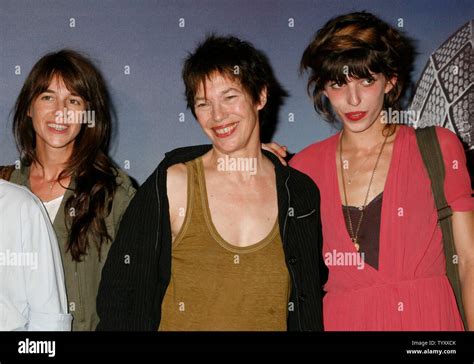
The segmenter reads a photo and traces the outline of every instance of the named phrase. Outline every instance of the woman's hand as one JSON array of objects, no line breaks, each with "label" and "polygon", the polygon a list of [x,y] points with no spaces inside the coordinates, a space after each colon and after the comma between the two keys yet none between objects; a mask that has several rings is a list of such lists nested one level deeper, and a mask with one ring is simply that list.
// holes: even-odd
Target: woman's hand
[{"label": "woman's hand", "polygon": [[262,149],[269,151],[278,157],[283,165],[287,166],[287,163],[284,158],[287,156],[287,146],[282,146],[275,142],[271,142],[266,144],[262,143]]}]

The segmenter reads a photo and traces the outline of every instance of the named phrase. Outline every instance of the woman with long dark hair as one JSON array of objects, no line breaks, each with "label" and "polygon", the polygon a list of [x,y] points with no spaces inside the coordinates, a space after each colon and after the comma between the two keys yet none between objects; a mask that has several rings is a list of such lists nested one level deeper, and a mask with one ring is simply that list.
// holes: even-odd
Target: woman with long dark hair
[{"label": "woman with long dark hair", "polygon": [[111,108],[109,96],[102,76],[89,59],[72,50],[63,50],[43,56],[34,66],[27,78],[17,99],[13,121],[13,130],[21,158],[19,167],[3,167],[11,172],[10,181],[27,187],[41,199],[47,210],[58,238],[65,272],[69,309],[74,318],[72,330],[94,330],[98,322],[95,304],[102,268],[122,215],[135,192],[128,176],[117,168],[107,154],[111,130]]}]

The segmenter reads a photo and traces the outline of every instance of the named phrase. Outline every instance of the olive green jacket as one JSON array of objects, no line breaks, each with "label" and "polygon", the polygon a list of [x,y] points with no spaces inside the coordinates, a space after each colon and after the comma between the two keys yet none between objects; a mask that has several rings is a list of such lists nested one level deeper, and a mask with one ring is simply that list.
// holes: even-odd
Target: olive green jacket
[{"label": "olive green jacket", "polygon": [[[99,320],[96,310],[96,300],[102,271],[111,243],[102,244],[100,260],[94,237],[90,237],[88,253],[83,257],[81,262],[73,262],[70,252],[66,252],[68,237],[65,216],[65,203],[72,194],[75,187],[75,181],[71,180],[69,187],[65,194],[53,224],[60,247],[64,271],[69,310],[73,317],[73,331],[86,331],[95,330]],[[136,191],[127,175],[119,169],[117,178],[118,186],[114,198],[111,212],[105,220],[108,232],[113,241],[117,232],[121,218]],[[9,181],[30,188],[29,179],[29,167],[14,170]]]}]

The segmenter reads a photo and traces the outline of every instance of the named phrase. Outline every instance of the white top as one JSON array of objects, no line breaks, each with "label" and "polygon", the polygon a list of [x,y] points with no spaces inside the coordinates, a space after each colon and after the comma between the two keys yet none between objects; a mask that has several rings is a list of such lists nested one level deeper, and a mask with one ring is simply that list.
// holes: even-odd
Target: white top
[{"label": "white top", "polygon": [[64,195],[62,195],[58,197],[57,198],[47,202],[42,202],[45,207],[51,222],[53,224],[58,211],[63,199]]},{"label": "white top", "polygon": [[0,179],[0,331],[22,330],[37,331],[70,331],[72,318],[67,311],[67,301],[61,257],[55,234],[41,201],[25,188]]}]

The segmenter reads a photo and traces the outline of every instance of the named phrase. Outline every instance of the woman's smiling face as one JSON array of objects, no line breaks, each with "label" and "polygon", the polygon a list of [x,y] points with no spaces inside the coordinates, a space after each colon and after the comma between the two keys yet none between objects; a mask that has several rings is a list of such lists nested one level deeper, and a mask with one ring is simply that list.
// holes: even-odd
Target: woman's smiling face
[{"label": "woman's smiling face", "polygon": [[201,84],[197,91],[194,106],[194,111],[197,119],[201,127],[217,149],[221,152],[227,154],[242,150],[254,143],[260,144],[259,125],[259,111],[264,107],[266,100],[266,91],[262,92],[259,104],[255,104],[249,94],[238,81],[222,75],[218,73],[214,73]]}]

